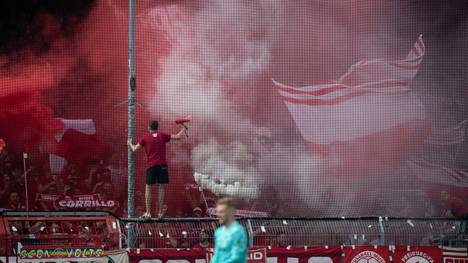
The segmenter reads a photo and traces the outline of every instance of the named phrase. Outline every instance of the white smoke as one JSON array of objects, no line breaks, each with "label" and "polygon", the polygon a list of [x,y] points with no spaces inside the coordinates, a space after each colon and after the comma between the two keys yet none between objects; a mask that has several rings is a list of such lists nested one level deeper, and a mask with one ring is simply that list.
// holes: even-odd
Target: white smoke
[{"label": "white smoke", "polygon": [[[172,45],[169,55],[161,61],[161,73],[156,82],[156,89],[150,103],[152,113],[164,111],[164,117],[170,120],[178,116],[191,115],[193,122],[190,132],[197,141],[190,154],[191,164],[195,171],[194,177],[201,187],[211,190],[215,194],[247,199],[261,197],[263,190],[279,189],[279,199],[296,199],[314,209],[325,212],[331,209],[335,212],[342,211],[347,204],[341,200],[351,200],[343,196],[347,191],[336,193],[330,190],[340,185],[331,178],[323,178],[320,173],[320,160],[310,154],[299,137],[293,137],[277,142],[274,133],[270,130],[253,124],[250,117],[241,115],[225,94],[226,88],[223,79],[239,79],[238,83],[242,83],[267,69],[271,61],[271,51],[274,31],[278,29],[274,23],[270,24],[261,20],[271,17],[268,13],[282,8],[273,8],[273,2],[265,1],[247,2],[243,1],[225,1],[221,3],[206,6],[194,13],[193,26],[191,16],[177,8],[167,7],[161,10],[156,8],[153,14],[166,34]],[[280,103],[268,107],[283,107]],[[225,18],[226,25],[220,22]],[[342,205],[336,205],[337,200]]]},{"label": "white smoke", "polygon": [[200,10],[194,14],[194,38],[201,62],[215,78],[233,80],[244,80],[263,72],[268,68],[272,56],[271,51],[275,34],[278,28],[278,19],[281,5],[281,1],[261,0],[256,1],[244,0],[234,1],[229,0],[203,1]]},{"label": "white smoke", "polygon": [[[162,26],[173,46],[168,56],[161,61],[162,73],[156,81],[157,90],[150,102],[152,112],[157,112],[163,109],[165,118],[172,119],[182,115],[191,115],[195,125],[189,130],[196,138],[198,134],[223,134],[224,136],[247,137],[256,130],[256,126],[252,124],[250,120],[238,114],[224,93],[224,88],[221,82],[209,75],[209,70],[203,66],[199,59],[194,53],[194,46],[192,46],[190,18],[182,13],[177,9],[168,8],[158,11],[153,15],[162,17]],[[254,165],[251,146],[239,139],[226,145],[222,145],[214,139],[202,141],[192,149],[192,164],[195,170],[200,173],[210,175],[210,180],[200,181],[202,185],[219,195],[228,195],[241,198],[251,198],[257,196],[260,178]],[[153,103],[155,98],[158,103]]]},{"label": "white smoke", "polygon": [[[332,165],[330,160],[325,161],[312,155],[300,137],[294,133],[294,127],[276,127],[265,133],[260,131],[256,121],[256,112],[242,113],[242,108],[234,103],[228,94],[229,89],[233,86],[242,92],[256,88],[253,84],[259,75],[270,75],[265,73],[270,69],[273,58],[272,49],[279,35],[286,33],[279,23],[279,10],[285,10],[280,1],[204,1],[195,9],[172,6],[154,10],[153,14],[160,28],[165,31],[171,46],[168,56],[160,61],[160,74],[155,81],[155,93],[150,97],[153,114],[164,113],[163,117],[170,121],[179,116],[191,115],[193,120],[189,131],[194,144],[191,151],[177,161],[189,160],[195,172],[195,178],[201,187],[209,189],[216,194],[248,199],[261,198],[265,192],[275,189],[278,194],[268,201],[280,202],[287,200],[295,203],[294,208],[304,204],[301,214],[306,214],[309,209],[323,215],[361,215],[368,212],[380,200],[368,198],[369,184],[373,187],[372,191],[384,191],[382,182],[368,177],[361,181],[327,176],[324,165]],[[347,51],[325,46],[330,42],[342,43],[340,34],[331,33],[333,39],[321,38],[322,31],[317,28],[311,33],[303,28],[297,32],[289,32],[287,41],[294,42],[285,47],[283,55],[294,61],[289,55],[297,53],[306,56],[311,49],[306,46],[312,43],[320,42],[318,46],[327,58],[343,61],[342,55]],[[280,99],[276,104],[260,105],[272,112],[282,112],[284,106]],[[306,22],[320,24],[320,15],[311,20],[304,18]],[[273,86],[271,93],[262,95],[274,98]],[[382,211],[389,211],[393,206],[386,205]],[[284,73],[296,77],[291,70]],[[289,133],[280,134],[282,129],[287,129]],[[269,209],[268,204],[257,209]],[[259,101],[256,96],[249,103]],[[300,49],[296,50],[287,49],[293,46]],[[334,27],[333,21],[329,21],[329,26]]]},{"label": "white smoke", "polygon": [[209,189],[216,195],[226,195],[241,198],[253,198],[257,197],[259,193],[258,188],[260,177],[255,166],[255,162],[253,156],[249,150],[247,145],[237,141],[232,142],[224,146],[220,144],[216,140],[212,139],[196,146],[192,152],[192,163],[195,170],[195,179],[201,187]]}]

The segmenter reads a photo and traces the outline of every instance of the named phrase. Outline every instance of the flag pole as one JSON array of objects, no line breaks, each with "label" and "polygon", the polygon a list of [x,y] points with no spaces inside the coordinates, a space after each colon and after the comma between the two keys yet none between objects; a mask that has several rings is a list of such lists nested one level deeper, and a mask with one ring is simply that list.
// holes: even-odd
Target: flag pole
[{"label": "flag pole", "polygon": [[28,184],[27,175],[28,173],[26,163],[26,159],[28,158],[28,154],[25,152],[23,152],[23,165],[25,189],[25,195],[26,201],[25,199],[26,206],[26,210],[28,217],[29,215],[29,205]]},{"label": "flag pole", "polygon": [[[129,0],[129,14],[128,43],[129,47],[128,52],[128,65],[129,69],[128,82],[128,139],[135,139],[135,91],[136,87],[135,70],[135,0]],[[134,187],[135,173],[135,160],[134,153],[128,148],[128,197],[127,201],[128,207],[128,217],[130,218],[134,217],[134,193],[135,185]],[[131,248],[135,246],[134,226],[130,225],[128,229],[128,246]]]}]

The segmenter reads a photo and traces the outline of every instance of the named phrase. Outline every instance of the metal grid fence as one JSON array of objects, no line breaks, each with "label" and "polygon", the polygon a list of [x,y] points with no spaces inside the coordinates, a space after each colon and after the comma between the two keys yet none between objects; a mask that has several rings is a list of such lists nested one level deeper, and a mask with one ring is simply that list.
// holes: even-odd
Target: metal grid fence
[{"label": "metal grid fence", "polygon": [[[66,246],[74,245],[97,246],[107,248],[124,248],[129,246],[129,236],[133,235],[134,241],[131,247],[144,248],[180,248],[209,247],[213,245],[214,232],[219,225],[216,219],[210,218],[178,218],[144,221],[135,219],[117,218],[107,213],[70,213],[56,212],[38,213],[11,212],[2,214],[2,222],[6,231],[5,236],[0,237],[0,243],[9,243],[14,244],[19,242],[23,245]],[[423,245],[468,246],[468,219],[460,220],[448,218],[398,218],[376,217],[362,217],[360,218],[239,218],[238,222],[244,226],[248,234],[251,246],[267,247],[352,245]]]},{"label": "metal grid fence", "polygon": [[[468,239],[467,220],[459,220],[444,218],[435,218],[431,219],[417,218],[406,219],[398,218],[369,217],[368,218],[242,218],[237,220],[247,229],[251,246],[277,246],[281,247],[294,246],[360,245],[468,245]],[[168,219],[145,222],[134,220],[120,219],[124,245],[130,229],[134,229],[134,235],[136,239],[135,247],[146,248],[183,248],[200,246],[213,243],[211,239],[218,224],[215,219]]]}]

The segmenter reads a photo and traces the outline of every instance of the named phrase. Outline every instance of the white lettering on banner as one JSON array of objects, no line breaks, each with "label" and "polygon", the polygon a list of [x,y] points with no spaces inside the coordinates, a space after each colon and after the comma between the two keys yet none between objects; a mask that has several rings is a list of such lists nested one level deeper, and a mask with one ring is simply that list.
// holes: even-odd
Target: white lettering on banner
[{"label": "white lettering on banner", "polygon": [[189,261],[185,260],[169,260],[165,263],[191,263]]},{"label": "white lettering on banner", "polygon": [[139,263],[163,263],[161,260],[157,259],[148,260],[144,259],[146,260],[140,260]]},{"label": "white lettering on banner", "polygon": [[329,257],[311,257],[310,259],[309,257],[308,263],[333,263],[333,260]]},{"label": "white lettering on banner", "polygon": [[363,251],[355,256],[351,261],[351,263],[385,263],[385,260],[377,253],[373,251]]},{"label": "white lettering on banner", "polygon": [[78,200],[60,200],[58,203],[60,207],[76,208],[89,207],[113,207],[116,205],[115,201],[111,200],[104,201],[102,200],[84,200],[86,201]]},{"label": "white lettering on banner", "polygon": [[277,263],[278,262],[278,258],[276,257],[267,257],[267,263]]},{"label": "white lettering on banner", "polygon": [[[257,262],[259,261],[264,262],[264,260],[266,257],[266,249],[264,248],[260,249],[253,249],[248,251],[247,257],[247,261],[250,262]],[[210,262],[213,256],[213,252],[211,251],[207,251],[206,256],[207,262]]]},{"label": "white lettering on banner", "polygon": [[254,251],[249,253],[247,259],[250,260],[262,260],[264,257],[264,253],[262,252],[256,251]]},{"label": "white lettering on banner", "polygon": [[423,252],[419,251],[413,251],[406,254],[405,255],[402,259],[403,262],[410,263],[434,263],[434,260],[427,254]]}]

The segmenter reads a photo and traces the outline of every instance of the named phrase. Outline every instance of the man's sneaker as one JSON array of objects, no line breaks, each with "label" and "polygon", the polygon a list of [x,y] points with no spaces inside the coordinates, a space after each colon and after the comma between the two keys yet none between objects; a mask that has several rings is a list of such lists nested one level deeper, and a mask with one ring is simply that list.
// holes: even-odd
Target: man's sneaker
[{"label": "man's sneaker", "polygon": [[139,217],[139,219],[144,220],[151,220],[152,219],[150,214],[146,213],[143,214],[143,215]]},{"label": "man's sneaker", "polygon": [[162,219],[164,217],[165,211],[162,211],[158,213],[158,219]]},{"label": "man's sneaker", "polygon": [[163,208],[159,211],[158,215],[158,219],[162,219],[166,213],[167,211],[167,206],[163,206]]}]

